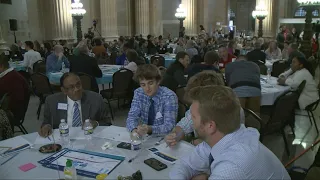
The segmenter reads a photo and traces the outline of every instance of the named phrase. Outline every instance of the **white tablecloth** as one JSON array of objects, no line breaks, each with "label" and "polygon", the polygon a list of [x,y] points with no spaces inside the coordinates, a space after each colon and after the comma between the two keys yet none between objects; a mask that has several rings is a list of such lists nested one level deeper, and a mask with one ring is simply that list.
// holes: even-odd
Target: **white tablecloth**
[{"label": "white tablecloth", "polygon": [[[142,152],[136,151],[125,150],[117,148],[116,147],[119,142],[112,141],[100,138],[93,138],[94,146],[89,148],[85,148],[85,150],[125,156],[125,160],[116,168],[115,168],[107,178],[108,179],[117,179],[118,175],[126,176],[131,175],[139,170],[142,172],[143,179],[169,179],[169,172],[172,166],[171,164],[167,163],[168,168],[159,172],[144,164],[144,160],[153,157],[147,150],[143,150]],[[59,171],[47,168],[41,166],[37,161],[41,160],[49,156],[51,154],[43,154],[38,151],[40,145],[34,145],[34,148],[32,149],[25,150],[2,166],[0,166],[0,179],[60,179],[60,178],[64,179],[64,175],[62,171]],[[143,143],[143,148],[149,148],[154,146],[156,142],[162,138],[160,137],[151,137],[147,142]],[[28,163],[32,163],[38,167],[26,172],[21,171],[18,167]],[[38,135],[36,132],[31,134],[21,136],[32,144],[34,143]],[[105,151],[102,150],[101,147],[107,141],[112,143],[114,149],[110,149]],[[74,147],[85,144],[86,140],[76,140],[74,143]],[[97,127],[94,132],[95,134],[100,132],[106,127]],[[14,144],[14,139],[10,139],[8,140],[0,142],[0,146],[4,144],[9,141]],[[128,160],[135,156],[138,153],[139,153],[138,157],[132,162],[128,164]],[[89,179],[87,178],[78,176],[78,179]],[[19,146],[21,142],[17,142],[16,146]]]},{"label": "white tablecloth", "polygon": [[261,75],[261,89],[262,93],[261,100],[261,106],[268,105],[273,105],[276,99],[285,92],[290,90],[290,87],[288,86],[282,86],[278,85],[277,80],[278,79],[274,77],[270,77],[270,80],[267,80],[267,76]]}]

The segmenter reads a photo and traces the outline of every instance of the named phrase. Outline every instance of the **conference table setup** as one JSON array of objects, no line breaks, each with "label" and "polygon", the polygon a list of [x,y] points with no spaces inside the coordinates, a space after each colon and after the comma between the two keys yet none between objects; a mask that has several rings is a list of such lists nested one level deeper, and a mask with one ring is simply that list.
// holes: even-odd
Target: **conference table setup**
[{"label": "conference table setup", "polygon": [[[84,131],[80,128],[70,128],[70,143],[66,145],[62,145],[62,150],[51,153],[43,153],[39,152],[41,146],[48,144],[62,144],[60,138],[59,130],[54,130],[53,134],[45,138],[40,137],[37,132],[8,139],[0,142],[0,147],[2,151],[5,147],[12,148],[16,148],[25,145],[25,148],[17,152],[9,158],[3,156],[3,154],[0,154],[0,169],[1,179],[64,179],[63,169],[66,164],[66,159],[74,160],[78,175],[77,179],[95,179],[97,175],[102,174],[107,175],[107,179],[115,179],[119,176],[125,177],[130,176],[140,170],[143,179],[169,179],[169,172],[174,163],[182,156],[194,149],[193,145],[183,141],[173,148],[168,147],[164,141],[162,136],[150,135],[143,138],[139,150],[130,150],[130,134],[125,127],[109,126],[100,126],[95,129],[91,140],[89,142],[84,136]],[[143,162],[150,158],[155,158],[168,166],[160,171],[154,170]],[[119,144],[123,142],[128,145],[129,149],[118,148]]]},{"label": "conference table setup", "polygon": [[[168,68],[175,60],[176,54],[160,54],[156,56],[161,56],[165,58],[165,67]],[[150,60],[152,56],[147,56],[147,59],[149,64],[151,63]]]},{"label": "conference table setup", "polygon": [[[101,78],[96,78],[98,84],[107,84],[112,83],[113,78],[113,74],[119,70],[123,66],[119,65],[99,65],[100,70],[101,68],[102,74],[103,74]],[[60,83],[60,79],[63,74],[63,70],[62,72],[58,72],[50,73],[46,74],[48,75],[49,81],[52,84],[58,84]],[[68,71],[67,69],[66,71]]]},{"label": "conference table setup", "polygon": [[277,83],[278,78],[272,76],[268,78],[269,77],[265,75],[261,75],[260,77],[261,87],[261,106],[269,106],[273,105],[276,99],[281,95],[286,92],[290,90],[290,88],[291,87],[287,86],[278,85],[278,81]]},{"label": "conference table setup", "polygon": [[9,62],[9,66],[12,68],[13,68],[17,71],[26,71],[27,68],[24,66],[24,61],[17,61],[13,62]]}]

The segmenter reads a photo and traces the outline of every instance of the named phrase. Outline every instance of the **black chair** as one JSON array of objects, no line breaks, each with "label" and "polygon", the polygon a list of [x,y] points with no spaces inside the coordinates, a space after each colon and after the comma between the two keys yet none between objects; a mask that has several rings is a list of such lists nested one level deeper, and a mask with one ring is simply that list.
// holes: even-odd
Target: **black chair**
[{"label": "black chair", "polygon": [[276,77],[277,77],[284,72],[289,68],[287,64],[286,63],[281,61],[276,61],[278,62],[274,62],[273,64],[271,76]]},{"label": "black chair", "polygon": [[33,90],[35,95],[38,97],[39,97],[40,102],[38,107],[37,114],[37,115],[38,120],[41,112],[42,103],[43,105],[45,102],[46,97],[54,93],[50,84],[49,80],[47,76],[41,73],[35,73],[31,75],[32,87]]},{"label": "black chair", "polygon": [[162,66],[165,67],[165,58],[163,56],[155,55],[157,56],[152,56],[150,59],[150,63],[156,65],[158,67]]},{"label": "black chair", "polygon": [[85,73],[80,72],[76,74],[79,76],[79,77],[81,81],[83,89],[86,90],[92,91],[98,93],[99,93],[99,88],[97,83],[95,77],[93,77]]},{"label": "black chair", "polygon": [[[14,131],[14,134],[16,132],[22,132],[24,134],[28,134],[28,133],[24,126],[23,125],[25,118],[26,112],[27,112],[30,99],[31,93],[32,92],[29,91],[25,92],[27,96],[26,97],[24,100],[23,105],[22,103],[23,107],[23,111],[18,115],[14,115],[15,117],[17,116],[21,118],[17,119],[15,118],[16,120],[14,124],[13,125],[13,126],[17,126],[20,130],[21,131]],[[14,130],[14,128],[12,129]]]},{"label": "black chair", "polygon": [[263,125],[263,134],[260,135],[263,136],[280,131],[283,137],[287,154],[290,155],[290,152],[286,136],[284,129],[288,125],[292,128],[293,133],[294,132],[293,127],[294,129],[295,110],[300,94],[296,91],[288,91],[277,98],[273,106],[268,109],[261,108],[261,117],[267,116],[267,119],[263,119],[263,121],[265,125]]},{"label": "black chair", "polygon": [[110,102],[114,100],[118,100],[118,108],[120,108],[120,107],[119,103],[120,99],[128,99],[129,96],[132,91],[132,85],[133,79],[132,81],[133,76],[133,72],[127,69],[121,69],[113,74],[113,78],[112,87],[111,89],[102,90],[100,93],[104,99],[106,99],[108,103],[112,118],[113,120],[114,118],[113,112],[112,109],[111,104]]},{"label": "black chair", "polygon": [[[263,124],[262,120],[259,115],[258,115],[251,110],[249,109],[243,108],[245,116],[245,126],[247,127],[251,127],[256,129],[261,133],[259,134],[263,134]],[[262,136],[260,136],[260,141],[262,140]]]},{"label": "black chair", "polygon": [[[312,124],[312,120],[313,120],[315,128],[316,128],[317,134],[318,136],[319,132],[316,121],[314,117],[313,111],[314,112],[317,108],[319,104],[320,100],[319,98],[318,100],[311,104],[306,107],[305,109],[307,112],[311,125],[312,127],[313,122]],[[320,90],[318,90],[318,94],[320,95]]]},{"label": "black chair", "polygon": [[260,74],[263,75],[267,75],[267,71],[268,69],[266,65],[264,64],[260,64],[258,65],[260,69]]},{"label": "black chair", "polygon": [[114,65],[116,64],[117,52],[111,52],[111,54],[109,60],[108,62],[107,60],[107,64]]},{"label": "black chair", "polygon": [[46,74],[46,64],[43,60],[39,60],[33,64],[33,73],[41,73]]}]

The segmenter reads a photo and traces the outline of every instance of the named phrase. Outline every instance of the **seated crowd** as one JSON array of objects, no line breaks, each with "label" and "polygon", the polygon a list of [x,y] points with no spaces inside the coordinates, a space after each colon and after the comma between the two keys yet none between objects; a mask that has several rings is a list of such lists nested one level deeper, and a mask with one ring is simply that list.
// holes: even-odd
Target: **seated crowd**
[{"label": "seated crowd", "polygon": [[[10,99],[8,108],[15,118],[10,123],[12,129],[25,117],[25,100],[30,98],[30,91],[32,87],[23,74],[10,67],[10,61],[22,61],[30,74],[34,73],[33,64],[42,59],[46,66],[46,73],[62,72],[64,68],[69,68],[70,72],[63,72],[59,86],[61,91],[45,98],[43,122],[38,133],[43,137],[47,137],[53,133],[53,129],[57,129],[61,119],[65,119],[70,127],[81,127],[86,119],[90,119],[94,127],[101,126],[108,126],[112,124],[106,104],[103,98],[99,93],[97,82],[93,80],[92,91],[84,90],[79,73],[89,74],[93,79],[104,76],[98,65],[105,64],[118,65],[133,72],[133,79],[138,87],[133,87],[129,91],[133,92],[130,110],[126,122],[126,127],[129,132],[135,132],[141,136],[148,134],[164,135],[166,144],[172,149],[180,140],[185,140],[188,135],[192,134],[195,138],[190,142],[196,146],[194,151],[183,157],[173,167],[170,172],[170,179],[270,179],[274,180],[290,178],[288,173],[278,158],[259,141],[259,131],[254,128],[246,127],[244,109],[249,109],[259,115],[262,92],[260,76],[262,72],[261,68],[269,60],[284,59],[287,69],[278,76],[278,84],[297,89],[302,82],[307,81],[298,100],[299,108],[304,109],[319,99],[319,90],[314,78],[314,71],[305,56],[298,49],[299,45],[295,43],[284,43],[282,53],[275,40],[266,45],[263,39],[258,39],[250,45],[240,40],[229,41],[228,45],[222,44],[218,45],[220,37],[207,37],[207,33],[201,33],[198,39],[187,37],[181,37],[174,40],[170,38],[164,40],[162,36],[155,38],[150,34],[145,40],[140,36],[129,38],[121,37],[112,43],[103,44],[101,39],[94,39],[93,44],[88,40],[84,40],[76,44],[72,50],[68,49],[65,41],[53,46],[49,43],[44,43],[44,48],[37,47],[38,42],[25,41],[24,48],[20,43],[12,47],[9,56],[0,54],[0,98],[7,93]],[[166,68],[149,61],[150,55],[161,55],[175,52],[175,61]],[[184,88],[185,93],[183,98],[188,106],[184,117],[178,119],[180,97],[176,95],[179,88]],[[248,50],[250,46],[252,51],[243,54],[243,49]],[[160,73],[160,68],[165,68],[164,74]]]}]

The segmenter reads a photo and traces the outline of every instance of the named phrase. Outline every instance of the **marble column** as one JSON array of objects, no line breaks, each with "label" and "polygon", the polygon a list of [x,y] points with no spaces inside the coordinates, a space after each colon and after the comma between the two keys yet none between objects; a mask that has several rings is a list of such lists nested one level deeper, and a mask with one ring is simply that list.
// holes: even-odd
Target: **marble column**
[{"label": "marble column", "polygon": [[156,36],[158,36],[163,33],[161,32],[162,26],[162,22],[161,24],[162,18],[162,2],[158,0],[150,0],[149,4],[150,8],[149,6],[150,12],[149,10],[150,17],[149,21],[150,27],[150,34]]},{"label": "marble column", "polygon": [[127,19],[126,18],[127,22],[127,36],[132,36],[134,31],[133,29],[134,13],[133,9],[134,7],[133,8],[134,2],[131,0],[126,0],[126,5],[127,9],[126,13]]},{"label": "marble column", "polygon": [[184,21],[184,26],[186,29],[186,35],[189,36],[197,36],[198,34],[198,22],[197,11],[197,0],[182,0],[182,3],[185,9],[186,9],[187,15],[186,19]]},{"label": "marble column", "polygon": [[[198,25],[203,25],[206,31],[209,32],[209,28],[208,11],[208,1],[210,0],[197,0],[198,4],[197,7],[198,5],[198,11],[197,9],[198,15]],[[198,27],[199,29],[199,26]]]},{"label": "marble column", "polygon": [[105,38],[105,41],[113,41],[113,40],[118,38],[119,37],[118,32],[117,15],[116,6],[117,8],[116,0],[100,0],[101,20],[101,33],[103,38]]},{"label": "marble column", "polygon": [[41,18],[41,25],[43,32],[44,36],[44,40],[62,40],[73,41],[73,30],[72,17],[70,12],[71,8],[71,1],[67,0],[48,0],[44,1],[42,0],[38,0],[41,9],[39,13],[39,15]]},{"label": "marble column", "polygon": [[[268,16],[263,20],[263,37],[273,38],[276,36],[276,32],[277,28],[278,20],[279,13],[277,12],[278,4],[278,0],[256,0],[256,5],[263,5],[268,12]],[[258,20],[256,20],[255,33],[256,34],[257,34],[258,26]]]},{"label": "marble column", "polygon": [[138,35],[142,34],[143,37],[148,37],[146,36],[150,34],[150,15],[149,11],[150,5],[150,0],[135,0],[135,19],[136,35]]}]

